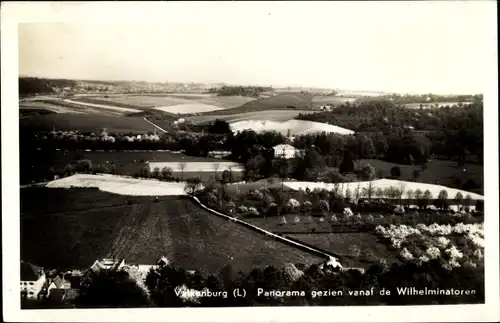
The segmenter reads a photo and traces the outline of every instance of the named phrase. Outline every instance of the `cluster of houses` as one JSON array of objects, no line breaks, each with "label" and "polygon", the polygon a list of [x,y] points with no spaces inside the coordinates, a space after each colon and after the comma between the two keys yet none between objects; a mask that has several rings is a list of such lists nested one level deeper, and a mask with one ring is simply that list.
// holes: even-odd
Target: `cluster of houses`
[{"label": "cluster of houses", "polygon": [[68,280],[69,276],[74,277],[71,272],[63,274],[54,274],[46,273],[41,267],[22,261],[21,264],[21,282],[20,280],[21,297],[33,300],[46,299],[56,300],[62,303],[66,300],[74,299],[77,295],[77,289],[74,281]]},{"label": "cluster of houses", "polygon": [[[122,270],[127,270],[130,274],[138,279],[139,286],[152,265],[136,265],[126,264],[124,259],[117,259],[105,258],[100,260],[96,260],[87,270],[82,271],[76,270],[68,271],[64,273],[58,273],[44,270],[43,268],[27,262],[21,261],[21,277],[20,285],[21,297],[30,300],[49,300],[55,304],[68,304],[78,296],[78,289],[82,280],[90,275],[99,273],[103,271],[111,270],[115,271]],[[170,262],[163,256],[156,265],[166,265]]]}]

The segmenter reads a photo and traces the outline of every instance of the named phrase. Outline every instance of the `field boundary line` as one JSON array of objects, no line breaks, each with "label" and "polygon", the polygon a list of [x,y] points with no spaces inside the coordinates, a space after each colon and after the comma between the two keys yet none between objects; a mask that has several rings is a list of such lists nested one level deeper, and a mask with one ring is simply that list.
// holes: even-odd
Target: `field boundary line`
[{"label": "field boundary line", "polygon": [[165,133],[167,133],[169,132],[164,129],[160,127],[146,118],[144,116],[144,120]]},{"label": "field boundary line", "polygon": [[190,196],[193,200],[197,202],[202,208],[212,213],[227,219],[227,220],[239,223],[253,230],[264,234],[267,236],[272,237],[276,240],[279,240],[284,243],[301,249],[320,256],[332,261],[342,268],[342,265],[338,261],[338,257],[336,256],[321,250],[304,244],[287,238],[271,232],[249,223],[232,217],[223,213],[219,212],[204,205],[198,198],[194,196]]}]

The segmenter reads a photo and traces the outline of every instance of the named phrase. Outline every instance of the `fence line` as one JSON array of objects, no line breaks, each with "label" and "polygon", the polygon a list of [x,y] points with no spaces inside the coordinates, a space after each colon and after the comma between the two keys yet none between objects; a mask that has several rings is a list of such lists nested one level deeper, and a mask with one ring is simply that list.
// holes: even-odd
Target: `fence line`
[{"label": "fence line", "polygon": [[191,196],[192,199],[198,203],[201,207],[209,212],[217,215],[227,219],[227,220],[239,223],[253,230],[264,234],[292,246],[297,247],[308,252],[318,255],[327,259],[338,265],[339,267],[343,266],[338,262],[338,258],[336,256],[311,246],[306,245],[300,242],[298,242],[271,232],[249,223],[232,217],[223,213],[217,211],[206,206],[195,196]]}]

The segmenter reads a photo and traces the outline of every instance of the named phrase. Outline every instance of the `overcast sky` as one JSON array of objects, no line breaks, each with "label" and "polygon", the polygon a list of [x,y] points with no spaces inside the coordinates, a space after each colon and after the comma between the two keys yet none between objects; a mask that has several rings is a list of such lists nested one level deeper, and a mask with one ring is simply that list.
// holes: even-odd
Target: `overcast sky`
[{"label": "overcast sky", "polygon": [[[224,82],[234,84],[254,84],[279,86],[298,85],[346,89],[400,92],[481,93],[486,65],[482,58],[485,51],[497,49],[487,37],[493,25],[484,15],[491,10],[486,1],[436,3],[428,1],[410,4],[394,2],[382,3],[356,2],[339,3],[323,2],[242,3],[226,2],[167,4],[149,7],[120,7],[120,20],[92,19],[92,10],[80,13],[78,21],[65,19],[71,23],[19,24],[19,74],[23,75],[55,78],[197,82]],[[100,17],[111,16],[111,12],[101,11]]]}]

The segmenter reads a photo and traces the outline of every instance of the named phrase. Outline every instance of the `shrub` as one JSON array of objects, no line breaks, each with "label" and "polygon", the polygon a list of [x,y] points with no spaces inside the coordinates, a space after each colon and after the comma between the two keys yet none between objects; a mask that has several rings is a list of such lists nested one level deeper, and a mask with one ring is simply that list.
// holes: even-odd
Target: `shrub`
[{"label": "shrub", "polygon": [[254,207],[250,207],[249,209],[248,207],[248,213],[249,211],[251,215],[259,215],[259,211]]},{"label": "shrub", "polygon": [[391,177],[395,178],[399,178],[401,175],[401,169],[397,166],[393,166],[395,167],[392,167],[390,171],[391,175]]},{"label": "shrub", "polygon": [[170,179],[172,177],[173,171],[172,169],[168,167],[164,167],[163,169],[162,167],[161,174],[164,179]]},{"label": "shrub", "polygon": [[398,206],[394,209],[394,213],[397,214],[401,214],[399,215],[405,214],[405,210],[404,207],[400,206]]},{"label": "shrub", "polygon": [[295,199],[292,198],[288,200],[287,204],[287,208],[293,211],[299,208],[300,207],[300,203]]},{"label": "shrub", "polygon": [[256,189],[249,191],[248,196],[251,199],[260,201],[264,198],[264,194],[260,191]]},{"label": "shrub", "polygon": [[349,208],[344,208],[343,213],[344,217],[348,218],[354,215],[353,214],[353,213],[351,209]]},{"label": "shrub", "polygon": [[78,172],[91,172],[92,170],[92,161],[87,159],[81,159],[83,160],[78,160],[76,164],[75,169]]},{"label": "shrub", "polygon": [[213,204],[217,203],[218,199],[216,195],[210,192],[206,196],[208,202]]},{"label": "shrub", "polygon": [[236,208],[236,206],[234,202],[233,201],[229,201],[231,202],[228,202],[226,206],[229,212],[232,213],[233,213]]},{"label": "shrub", "polygon": [[406,260],[410,260],[413,259],[413,255],[405,248],[403,248],[400,254],[401,257]]},{"label": "shrub", "polygon": [[324,214],[328,213],[330,209],[329,206],[328,201],[327,201],[323,199],[318,202],[318,207],[322,212]]}]

